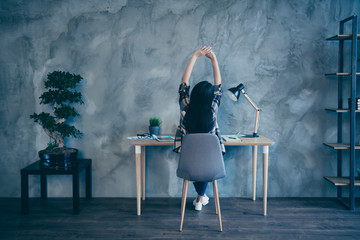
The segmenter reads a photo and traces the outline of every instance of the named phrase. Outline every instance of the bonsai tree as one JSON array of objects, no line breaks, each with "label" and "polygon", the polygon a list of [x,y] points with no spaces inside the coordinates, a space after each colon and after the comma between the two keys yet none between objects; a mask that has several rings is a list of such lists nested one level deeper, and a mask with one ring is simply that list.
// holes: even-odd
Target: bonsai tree
[{"label": "bonsai tree", "polygon": [[40,104],[49,104],[52,108],[52,113],[41,112],[40,114],[35,113],[29,117],[42,126],[45,132],[51,139],[47,149],[50,150],[56,147],[59,148],[64,148],[64,139],[67,137],[81,138],[82,134],[79,130],[74,127],[66,123],[69,118],[79,116],[78,112],[70,104],[77,103],[83,104],[81,93],[75,90],[78,83],[80,83],[83,78],[79,75],[71,74],[67,72],[57,71],[53,71],[47,75],[47,79],[45,82],[46,91],[39,97],[41,99]]}]

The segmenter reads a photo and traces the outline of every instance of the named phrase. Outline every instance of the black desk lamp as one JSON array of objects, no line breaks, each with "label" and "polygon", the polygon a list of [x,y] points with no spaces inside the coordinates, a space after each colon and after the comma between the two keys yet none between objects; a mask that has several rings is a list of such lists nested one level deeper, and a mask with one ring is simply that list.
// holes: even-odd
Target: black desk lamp
[{"label": "black desk lamp", "polygon": [[246,99],[253,107],[256,111],[255,123],[254,130],[252,137],[259,137],[258,133],[257,135],[258,126],[259,114],[260,110],[253,101],[249,98],[244,89],[246,88],[244,86],[241,82],[237,87],[230,88],[227,92],[229,97],[234,101],[236,101],[239,99],[240,95],[240,93],[242,93]]}]

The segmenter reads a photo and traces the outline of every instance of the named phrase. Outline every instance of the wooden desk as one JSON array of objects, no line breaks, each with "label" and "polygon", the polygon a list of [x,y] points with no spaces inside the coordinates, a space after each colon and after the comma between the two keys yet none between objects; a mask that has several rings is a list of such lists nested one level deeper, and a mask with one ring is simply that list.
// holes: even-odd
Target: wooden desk
[{"label": "wooden desk", "polygon": [[[252,146],[252,156],[253,170],[252,175],[253,179],[252,198],[254,201],[256,198],[256,181],[257,159],[257,154],[258,146],[262,146],[263,152],[263,213],[265,217],[267,213],[267,205],[268,165],[268,161],[269,147],[275,143],[273,141],[261,135],[257,138],[252,138],[242,137],[240,141],[224,141],[225,146]],[[156,140],[150,139],[142,140],[138,139],[136,140],[129,140],[131,144],[135,146],[135,159],[136,167],[137,207],[137,215],[141,215],[141,194],[142,196],[142,200],[145,200],[145,146],[173,146],[173,142],[160,142]]]}]

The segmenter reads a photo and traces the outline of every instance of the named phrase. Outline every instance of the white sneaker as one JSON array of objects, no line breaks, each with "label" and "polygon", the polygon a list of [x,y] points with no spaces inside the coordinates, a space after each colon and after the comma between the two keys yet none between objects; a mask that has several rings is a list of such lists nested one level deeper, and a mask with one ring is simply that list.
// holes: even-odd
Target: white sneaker
[{"label": "white sneaker", "polygon": [[203,197],[202,196],[202,201],[201,201],[203,206],[207,205],[209,202],[209,198],[205,193]]},{"label": "white sneaker", "polygon": [[200,211],[202,210],[202,206],[204,206],[208,204],[209,202],[209,198],[205,193],[203,197],[202,197],[201,201],[197,202],[196,200],[197,200],[196,198],[193,202],[194,207],[195,205],[195,210]]},{"label": "white sneaker", "polygon": [[202,209],[202,203],[199,201],[200,202],[196,202],[196,198],[193,202],[194,207],[195,205],[195,210],[197,211],[201,211]]}]

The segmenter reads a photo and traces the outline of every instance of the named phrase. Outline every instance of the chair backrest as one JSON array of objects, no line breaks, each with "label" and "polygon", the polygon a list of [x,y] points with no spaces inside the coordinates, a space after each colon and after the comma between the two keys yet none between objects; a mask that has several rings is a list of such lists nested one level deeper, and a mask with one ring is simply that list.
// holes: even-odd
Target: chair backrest
[{"label": "chair backrest", "polygon": [[219,143],[219,139],[215,135],[208,133],[199,133],[197,134],[189,134],[183,137],[181,147],[181,151],[180,158],[177,171],[177,176],[186,180],[193,181],[210,182],[217,179],[225,177],[225,169],[222,154],[221,148]]}]

